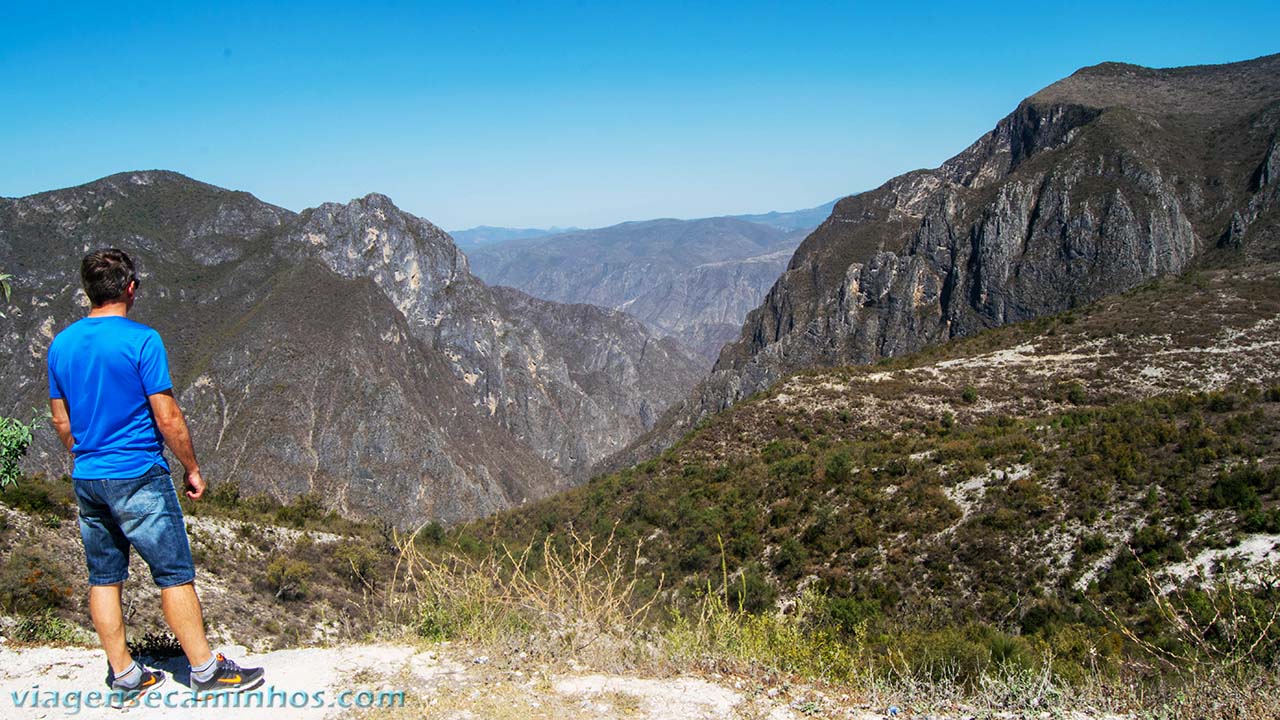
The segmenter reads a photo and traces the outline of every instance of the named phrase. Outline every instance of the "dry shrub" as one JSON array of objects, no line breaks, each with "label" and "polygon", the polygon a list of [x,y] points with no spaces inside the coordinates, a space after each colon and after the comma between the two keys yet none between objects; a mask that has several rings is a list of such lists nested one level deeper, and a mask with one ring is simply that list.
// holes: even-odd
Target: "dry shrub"
[{"label": "dry shrub", "polygon": [[65,606],[71,598],[72,588],[62,563],[49,551],[41,547],[19,547],[11,552],[0,565],[0,611],[17,615],[36,615],[46,610]]},{"label": "dry shrub", "polygon": [[1166,587],[1138,560],[1154,612],[1168,636],[1161,638],[1144,637],[1115,612],[1104,608],[1103,613],[1125,637],[1166,671],[1137,704],[1150,709],[1155,717],[1192,720],[1206,717],[1241,718],[1280,717],[1280,603],[1276,602],[1275,592],[1280,586],[1280,569],[1274,564],[1258,568],[1248,583],[1225,574],[1215,580],[1208,577],[1196,566],[1192,585],[1177,591]]},{"label": "dry shrub", "polygon": [[575,659],[612,667],[631,665],[644,651],[647,617],[659,593],[641,593],[635,567],[640,558],[641,542],[630,553],[619,546],[612,532],[602,540],[581,536],[572,530],[558,540],[554,535],[516,551],[504,547],[475,559],[458,552],[430,555],[418,549],[412,536],[401,544],[389,594],[394,618],[412,623],[420,636],[435,640],[460,640],[549,660]]},{"label": "dry shrub", "polygon": [[1280,657],[1280,603],[1275,602],[1276,588],[1280,587],[1280,570],[1274,565],[1260,569],[1255,581],[1259,591],[1254,593],[1242,583],[1225,576],[1216,580],[1207,577],[1198,566],[1193,566],[1195,582],[1191,588],[1180,590],[1167,590],[1152,571],[1147,568],[1131,547],[1129,551],[1139,565],[1155,614],[1170,636],[1162,641],[1141,636],[1113,610],[1106,609],[1102,612],[1130,641],[1168,669],[1179,672],[1227,672],[1239,667],[1273,666]]}]

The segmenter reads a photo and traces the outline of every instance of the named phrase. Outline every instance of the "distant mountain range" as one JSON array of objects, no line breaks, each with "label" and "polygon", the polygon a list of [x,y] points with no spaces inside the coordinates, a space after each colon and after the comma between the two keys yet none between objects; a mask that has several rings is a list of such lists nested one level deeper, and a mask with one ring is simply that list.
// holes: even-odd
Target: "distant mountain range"
[{"label": "distant mountain range", "polygon": [[838,200],[834,200],[817,207],[794,211],[773,211],[761,214],[750,214],[726,216],[733,219],[767,225],[783,230],[794,231],[810,230],[818,226],[829,217]]},{"label": "distant mountain range", "polygon": [[[204,470],[212,482],[236,482],[247,492],[267,491],[281,500],[312,492],[327,506],[404,525],[475,517],[540,497],[585,478],[588,467],[652,425],[663,409],[695,384],[703,365],[674,341],[657,337],[632,317],[612,310],[534,300],[514,290],[490,288],[471,274],[466,258],[443,231],[376,194],[295,213],[170,172],[150,171],[118,174],[83,186],[0,201],[0,264],[13,276],[14,296],[0,327],[0,414],[21,416],[47,402],[43,361],[51,338],[86,311],[78,276],[79,258],[91,248],[116,245],[130,252],[141,266],[145,283],[133,317],[159,328],[169,347],[176,390],[193,426]],[[58,473],[70,471],[68,456],[47,428],[37,437],[27,469]]]},{"label": "distant mountain range", "polygon": [[[448,231],[458,246],[466,250],[471,248],[517,240],[527,240],[547,236],[584,230],[576,226],[543,228],[513,228],[481,225],[467,229]],[[724,216],[729,218],[767,225],[784,230],[802,230],[815,228],[828,217],[835,204],[835,200],[816,207],[794,211],[772,211],[767,213]]]},{"label": "distant mountain range", "polygon": [[468,248],[467,252],[476,273],[490,284],[511,286],[538,297],[564,302],[582,302],[623,310],[662,335],[678,338],[705,358],[709,367],[725,343],[736,338],[746,313],[758,304],[783,269],[800,240],[828,216],[834,203],[799,211],[686,220],[664,219],[623,223],[605,228],[567,232]]},{"label": "distant mountain range", "polygon": [[450,235],[458,246],[464,250],[511,241],[532,239],[549,235],[577,230],[579,228],[573,227],[540,229],[534,228],[512,228],[488,226],[481,225],[469,229],[448,231]]}]

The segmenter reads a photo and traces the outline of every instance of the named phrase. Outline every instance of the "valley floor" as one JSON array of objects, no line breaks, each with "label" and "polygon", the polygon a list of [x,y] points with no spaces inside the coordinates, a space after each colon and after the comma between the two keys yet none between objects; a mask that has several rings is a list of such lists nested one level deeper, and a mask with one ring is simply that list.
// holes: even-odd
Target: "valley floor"
[{"label": "valley floor", "polygon": [[[242,707],[180,707],[189,697],[183,674],[170,675],[150,707],[144,706],[125,711],[87,707],[88,692],[104,689],[105,663],[99,649],[82,647],[0,647],[0,716],[17,719],[88,718],[216,718],[220,720],[336,718],[402,718],[559,720],[621,718],[656,720],[717,719],[780,720],[809,717],[866,720],[894,716],[945,719],[979,717],[1033,718],[1051,715],[1034,712],[917,714],[883,700],[874,705],[866,699],[790,684],[765,689],[749,679],[714,675],[653,678],[593,673],[584,669],[555,672],[482,655],[461,645],[368,644],[337,648],[284,649],[249,656],[239,646],[222,649],[229,656],[267,668],[267,682],[258,698],[243,697]],[[1058,712],[1052,718],[1116,720],[1124,716]],[[162,661],[154,666],[167,669],[173,661]]]}]

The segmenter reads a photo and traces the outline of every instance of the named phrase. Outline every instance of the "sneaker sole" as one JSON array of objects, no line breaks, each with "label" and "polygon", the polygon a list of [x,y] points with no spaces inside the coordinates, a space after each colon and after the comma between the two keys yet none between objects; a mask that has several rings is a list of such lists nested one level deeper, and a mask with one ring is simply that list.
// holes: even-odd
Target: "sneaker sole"
[{"label": "sneaker sole", "polygon": [[210,698],[219,696],[236,694],[257,689],[264,684],[265,678],[261,677],[251,683],[242,686],[232,687],[215,688],[195,691],[195,698],[198,702]]},{"label": "sneaker sole", "polygon": [[[118,704],[109,700],[108,704],[108,708],[120,711],[126,711],[138,707],[140,698],[156,690],[164,685],[167,678],[162,675],[156,683],[144,689],[140,689],[135,695],[123,700]],[[113,689],[112,694],[118,691]]]}]

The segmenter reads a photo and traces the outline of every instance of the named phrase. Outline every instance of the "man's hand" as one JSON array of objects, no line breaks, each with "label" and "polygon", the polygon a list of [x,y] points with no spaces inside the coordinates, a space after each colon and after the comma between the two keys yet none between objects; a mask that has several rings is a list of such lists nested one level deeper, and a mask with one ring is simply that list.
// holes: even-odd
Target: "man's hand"
[{"label": "man's hand", "polygon": [[186,470],[184,473],[184,486],[186,490],[185,494],[192,500],[197,500],[201,498],[207,486],[203,479],[199,469],[194,470]]}]

